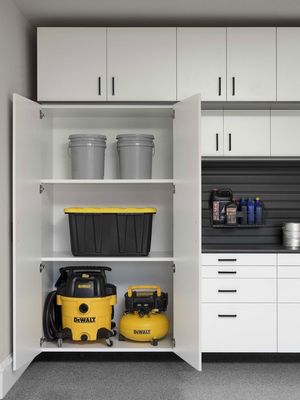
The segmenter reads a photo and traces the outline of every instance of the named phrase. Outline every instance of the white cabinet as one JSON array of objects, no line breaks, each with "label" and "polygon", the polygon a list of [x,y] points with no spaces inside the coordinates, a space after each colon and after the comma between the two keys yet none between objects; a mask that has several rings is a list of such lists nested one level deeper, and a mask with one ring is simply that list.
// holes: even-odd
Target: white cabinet
[{"label": "white cabinet", "polygon": [[107,33],[107,53],[108,101],[176,101],[176,28],[108,28]]},{"label": "white cabinet", "polygon": [[224,156],[270,156],[270,111],[266,110],[224,110]]},{"label": "white cabinet", "polygon": [[300,156],[300,110],[271,110],[271,156]]},{"label": "white cabinet", "polygon": [[102,101],[106,100],[106,28],[38,28],[38,46],[37,50],[38,64],[38,79],[37,83],[38,89],[38,101]]},{"label": "white cabinet", "polygon": [[[201,369],[200,320],[200,262],[201,238],[200,209],[201,205],[200,142],[200,126],[201,108],[200,97],[196,95],[172,106],[134,105],[91,105],[81,104],[71,105],[47,104],[41,105],[14,94],[13,193],[13,272],[14,279],[13,318],[14,370],[18,369],[30,361],[40,352],[73,351],[87,352],[132,351],[173,351],[197,369]],[[39,341],[43,337],[42,318],[42,307],[48,292],[52,290],[59,275],[59,268],[69,263],[79,265],[107,265],[113,268],[108,279],[117,286],[119,300],[114,312],[117,325],[124,310],[123,296],[130,284],[158,284],[170,295],[167,313],[170,323],[169,334],[155,348],[148,343],[120,342],[114,337],[114,347],[108,348],[102,342],[82,344],[64,343],[62,348],[58,348],[56,343]],[[153,222],[151,254],[147,257],[73,257],[70,250],[68,220],[63,211],[65,207],[94,205],[109,206],[116,203],[120,206],[154,206],[158,211]],[[118,180],[116,173],[116,135],[134,129],[155,134],[156,153],[153,162],[154,179],[144,180]],[[68,135],[75,131],[79,133],[105,132],[107,139],[104,180],[70,180],[70,160],[67,149]],[[193,303],[193,319],[185,312]],[[41,273],[39,264],[44,264]],[[173,183],[176,190],[173,194]]]},{"label": "white cabinet", "polygon": [[177,28],[177,99],[181,100],[196,93],[200,93],[203,101],[222,101],[226,100],[226,28]]},{"label": "white cabinet", "polygon": [[276,28],[227,28],[227,100],[236,101],[276,101]]},{"label": "white cabinet", "polygon": [[280,352],[291,353],[300,352],[300,322],[299,318],[300,312],[300,304],[278,304],[278,351]]},{"label": "white cabinet", "polygon": [[283,28],[279,27],[277,30],[277,101],[300,101],[300,78],[299,74],[300,64],[300,28]]},{"label": "white cabinet", "polygon": [[224,134],[224,119],[222,110],[203,110],[201,118],[201,148],[202,156],[223,156],[224,152],[223,136]]}]

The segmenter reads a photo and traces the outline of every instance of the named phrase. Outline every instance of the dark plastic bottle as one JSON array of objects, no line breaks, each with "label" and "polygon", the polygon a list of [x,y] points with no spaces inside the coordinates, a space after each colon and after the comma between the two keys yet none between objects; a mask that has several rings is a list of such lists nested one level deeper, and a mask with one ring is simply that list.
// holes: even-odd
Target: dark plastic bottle
[{"label": "dark plastic bottle", "polygon": [[247,219],[248,225],[253,225],[255,222],[255,205],[253,199],[249,198],[248,200],[247,207]]},{"label": "dark plastic bottle", "polygon": [[263,206],[262,202],[259,197],[256,197],[255,202],[255,224],[260,225],[262,225],[263,221]]}]

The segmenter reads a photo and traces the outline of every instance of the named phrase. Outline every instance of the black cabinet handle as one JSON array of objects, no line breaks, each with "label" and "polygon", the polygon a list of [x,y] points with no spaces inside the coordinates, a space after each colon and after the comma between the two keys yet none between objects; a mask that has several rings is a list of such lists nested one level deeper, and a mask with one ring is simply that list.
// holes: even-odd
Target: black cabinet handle
[{"label": "black cabinet handle", "polygon": [[98,95],[101,96],[101,77],[98,77]]},{"label": "black cabinet handle", "polygon": [[221,77],[219,77],[218,80],[218,95],[221,96]]},{"label": "black cabinet handle", "polygon": [[237,290],[235,289],[220,289],[219,288],[218,293],[237,293]]},{"label": "black cabinet handle", "polygon": [[237,314],[218,314],[218,318],[237,318]]},{"label": "black cabinet handle", "polygon": [[232,149],[232,136],[230,132],[229,134],[229,151],[233,150]]},{"label": "black cabinet handle", "polygon": [[216,151],[219,151],[219,135],[220,134],[216,133]]},{"label": "black cabinet handle", "polygon": [[115,93],[115,77],[112,77],[112,94],[114,97]]},{"label": "black cabinet handle", "polygon": [[237,271],[218,271],[218,274],[237,274]]},{"label": "black cabinet handle", "polygon": [[235,258],[227,258],[229,259],[225,258],[220,258],[219,257],[218,262],[235,262],[238,260]]},{"label": "black cabinet handle", "polygon": [[232,77],[232,96],[235,96],[235,77]]}]

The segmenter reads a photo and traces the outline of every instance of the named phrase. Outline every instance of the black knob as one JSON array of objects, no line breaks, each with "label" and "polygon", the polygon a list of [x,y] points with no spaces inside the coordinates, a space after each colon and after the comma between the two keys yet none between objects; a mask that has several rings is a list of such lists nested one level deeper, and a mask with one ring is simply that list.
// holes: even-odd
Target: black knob
[{"label": "black knob", "polygon": [[81,335],[81,341],[87,341],[88,340],[88,336],[86,334],[82,334],[84,335]]},{"label": "black knob", "polygon": [[89,309],[88,305],[84,303],[82,303],[79,307],[80,312],[82,313],[86,313]]}]

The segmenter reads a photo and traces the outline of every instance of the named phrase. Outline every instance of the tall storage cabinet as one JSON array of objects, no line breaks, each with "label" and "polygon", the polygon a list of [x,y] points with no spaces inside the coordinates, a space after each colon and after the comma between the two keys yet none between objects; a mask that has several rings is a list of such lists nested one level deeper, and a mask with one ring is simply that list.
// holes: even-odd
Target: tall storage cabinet
[{"label": "tall storage cabinet", "polygon": [[[201,104],[198,94],[173,106],[153,105],[137,105],[39,104],[14,94],[13,173],[13,238],[14,333],[13,342],[15,371],[29,362],[40,352],[75,351],[82,352],[173,351],[197,369],[201,369],[200,326],[200,265],[201,242],[200,215],[201,205],[200,122]],[[107,265],[113,268],[108,279],[117,286],[118,303],[114,313],[117,324],[124,308],[123,297],[129,284],[160,284],[169,294],[168,316],[170,321],[170,334],[155,347],[147,343],[121,342],[115,339],[113,348],[106,347],[104,343],[77,344],[70,342],[58,348],[56,343],[43,341],[42,308],[47,293],[53,290],[61,265]],[[72,257],[70,250],[68,222],[63,210],[66,206],[111,205],[116,203],[120,206],[155,206],[158,211],[153,223],[151,254],[147,257]],[[156,149],[153,168],[153,180],[119,180],[115,166],[116,162],[115,136],[128,130],[154,133]],[[105,133],[108,137],[104,180],[71,180],[70,161],[67,154],[67,139],[69,134],[74,132],[81,133]],[[188,311],[193,308],[193,319]]]}]

